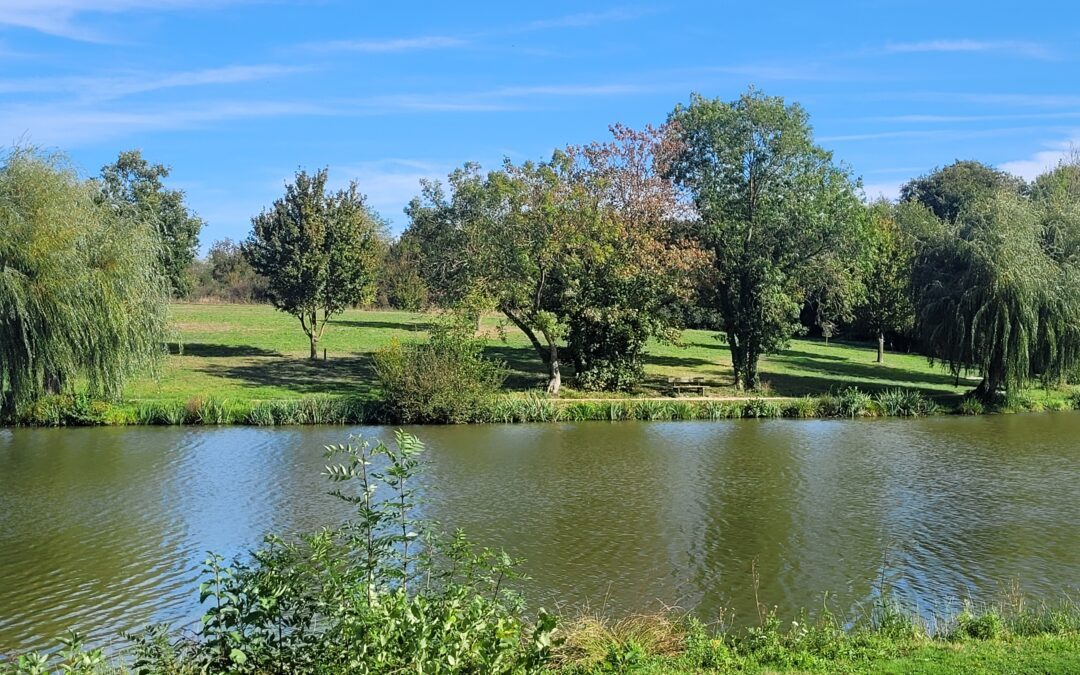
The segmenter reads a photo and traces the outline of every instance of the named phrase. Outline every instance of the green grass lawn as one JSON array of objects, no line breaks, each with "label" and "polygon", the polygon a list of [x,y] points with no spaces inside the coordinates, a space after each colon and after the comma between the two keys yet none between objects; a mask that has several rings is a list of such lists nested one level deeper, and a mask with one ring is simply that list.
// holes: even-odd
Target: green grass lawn
[{"label": "green grass lawn", "polygon": [[[186,399],[200,395],[242,399],[284,399],[316,394],[374,396],[371,353],[395,340],[422,340],[434,315],[405,312],[348,310],[329,325],[320,346],[327,350],[327,360],[309,361],[307,339],[295,318],[263,305],[173,304],[172,321],[182,347],[173,346],[159,377],[135,380],[127,389],[128,399]],[[765,357],[760,366],[767,393],[776,396],[803,396],[851,385],[870,390],[896,386],[916,389],[935,397],[955,396],[973,387],[973,382],[962,382],[958,388],[953,378],[918,355],[888,353],[885,364],[876,364],[873,344],[833,342],[827,346],[820,340],[794,339],[783,352]],[[689,330],[684,332],[680,344],[651,344],[646,360],[646,380],[638,394],[648,396],[664,395],[668,377],[703,377],[710,397],[734,396],[729,352],[711,331]],[[504,326],[497,315],[485,318],[482,329],[489,337],[488,354],[505,361],[511,370],[506,389],[517,392],[541,390],[545,382],[543,366],[523,335],[512,326]],[[565,387],[564,397],[596,397]]]}]

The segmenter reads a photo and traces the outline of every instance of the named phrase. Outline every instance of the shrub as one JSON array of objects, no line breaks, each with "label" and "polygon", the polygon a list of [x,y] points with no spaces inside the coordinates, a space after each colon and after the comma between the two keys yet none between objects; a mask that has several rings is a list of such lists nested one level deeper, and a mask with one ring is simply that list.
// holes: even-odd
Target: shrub
[{"label": "shrub", "polygon": [[1067,399],[1073,409],[1080,410],[1080,391],[1074,391]]},{"label": "shrub", "polygon": [[104,424],[110,408],[108,404],[94,399],[83,393],[77,394],[62,394],[44,395],[27,404],[18,407],[15,414],[15,422],[23,425],[56,427],[63,426],[86,426]]},{"label": "shrub", "polygon": [[962,399],[958,407],[959,414],[966,415],[980,415],[985,413],[985,406],[979,399],[971,396],[969,396]]},{"label": "shrub", "polygon": [[745,401],[742,411],[742,416],[748,418],[773,418],[782,416],[783,410],[779,403],[759,398],[754,398]]},{"label": "shrub", "polygon": [[807,396],[802,398],[792,400],[785,403],[783,407],[783,417],[806,419],[816,417],[819,413],[819,400],[811,396]]},{"label": "shrub", "polygon": [[880,409],[882,414],[887,416],[914,417],[931,414],[937,411],[937,405],[924,397],[921,393],[915,390],[895,388],[879,392],[873,397]]},{"label": "shrub", "polygon": [[483,357],[483,341],[472,337],[470,328],[456,324],[444,324],[434,327],[429,342],[404,344],[397,342],[376,352],[374,357],[376,374],[381,387],[387,411],[398,421],[406,423],[463,423],[472,421],[478,411],[484,409],[499,389],[506,376],[505,365]]},{"label": "shrub", "polygon": [[848,417],[852,418],[862,416],[871,416],[874,412],[874,401],[872,396],[867,392],[862,391],[856,387],[849,387],[840,391],[837,397],[837,407],[836,412],[838,416]]},{"label": "shrub", "polygon": [[[328,448],[327,477],[338,487],[333,493],[355,509],[353,518],[342,526],[287,540],[272,535],[249,558],[227,563],[218,555],[205,561],[199,599],[207,609],[195,633],[175,632],[159,625],[128,637],[134,646],[125,656],[133,672],[183,674],[206,673],[513,673],[536,672],[560,643],[554,637],[556,619],[541,609],[535,623],[525,623],[523,602],[507,585],[518,576],[515,562],[504,553],[476,549],[459,533],[450,537],[423,530],[413,513],[422,444],[414,437],[399,431],[393,444],[359,442]],[[127,672],[104,663],[101,651],[87,649],[74,634],[57,656],[25,655],[9,666],[0,659],[0,675],[25,675],[63,672],[81,675]]]}]

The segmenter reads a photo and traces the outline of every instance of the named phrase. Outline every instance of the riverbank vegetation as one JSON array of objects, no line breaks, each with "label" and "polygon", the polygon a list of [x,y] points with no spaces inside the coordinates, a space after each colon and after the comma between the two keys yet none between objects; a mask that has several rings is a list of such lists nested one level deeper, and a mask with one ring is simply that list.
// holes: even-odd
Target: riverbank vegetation
[{"label": "riverbank vegetation", "polygon": [[352,515],[344,524],[304,535],[268,536],[260,549],[237,561],[208,557],[197,589],[205,614],[193,628],[154,626],[128,633],[121,651],[107,654],[72,633],[55,653],[26,654],[0,662],[1,675],[36,675],[55,672],[102,675],[129,672],[176,675],[200,673],[389,673],[393,672],[494,673],[911,672],[1073,672],[1080,664],[1080,608],[1067,596],[1052,604],[1031,605],[1015,590],[993,604],[971,605],[950,616],[927,618],[892,603],[887,586],[877,588],[866,612],[855,616],[836,616],[827,607],[783,616],[775,608],[759,607],[756,617],[723,616],[707,624],[678,611],[649,615],[615,617],[585,613],[561,617],[538,608],[530,612],[518,592],[522,582],[516,562],[503,552],[476,548],[461,532],[446,534],[427,527],[415,517],[423,445],[417,438],[399,431],[391,443],[368,443],[361,439],[328,448],[325,474],[338,497],[349,504]]},{"label": "riverbank vegetation", "polygon": [[[339,192],[327,191],[328,171],[299,171],[283,197],[252,219],[253,230],[244,243],[218,242],[205,262],[192,259],[202,222],[164,182],[169,170],[129,151],[88,182],[34,150],[16,149],[0,169],[8,189],[0,197],[4,231],[26,233],[3,244],[4,292],[0,300],[8,331],[0,394],[7,417],[47,394],[118,399],[125,388],[131,402],[173,393],[173,405],[216,396],[245,402],[323,394],[382,400],[400,411],[429,404],[403,400],[392,378],[418,366],[444,346],[405,345],[418,335],[349,311],[378,300],[406,309],[439,312],[406,319],[415,325],[448,322],[471,327],[481,373],[506,366],[507,389],[573,399],[672,393],[670,378],[703,378],[684,386],[716,396],[762,397],[815,395],[854,389],[908,388],[933,396],[965,394],[965,411],[1025,408],[1034,384],[1065,399],[1080,370],[1080,156],[1068,158],[1030,183],[975,161],[958,161],[907,182],[898,203],[866,203],[858,177],[815,142],[808,114],[801,106],[752,88],[731,102],[693,95],[660,125],[634,130],[616,123],[605,140],[558,149],[548,161],[511,162],[486,172],[470,162],[450,173],[445,184],[426,180],[406,210],[408,224],[394,242],[355,182]],[[174,306],[174,339],[166,340],[160,325],[168,297],[185,298],[197,288],[205,297],[271,302],[307,339],[307,364],[274,359],[292,353],[269,314],[228,309],[260,337],[240,341],[218,335],[235,320],[229,315],[204,339]],[[56,263],[71,238],[48,238],[72,215],[97,227],[89,258]],[[826,356],[835,341],[870,342],[874,368],[853,356]],[[164,360],[167,343],[175,350],[156,389],[132,377]],[[401,419],[456,420],[455,414],[400,414]],[[175,359],[202,352],[218,369]],[[462,373],[441,372],[431,382],[449,382]],[[68,299],[104,288],[95,301]],[[65,183],[63,195],[44,186]],[[57,212],[66,203],[80,213]]]}]

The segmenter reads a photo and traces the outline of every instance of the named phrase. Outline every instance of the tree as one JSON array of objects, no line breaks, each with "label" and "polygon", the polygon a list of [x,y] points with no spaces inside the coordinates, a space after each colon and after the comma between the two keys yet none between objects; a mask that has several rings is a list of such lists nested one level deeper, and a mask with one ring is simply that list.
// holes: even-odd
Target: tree
[{"label": "tree", "polygon": [[193,262],[191,275],[194,280],[192,295],[199,298],[211,298],[232,302],[256,302],[265,301],[267,297],[267,283],[265,278],[257,274],[243,255],[242,246],[227,238],[215,242],[210,248],[205,260]]},{"label": "tree", "polygon": [[940,360],[954,375],[975,368],[983,377],[974,394],[991,403],[1002,389],[1010,397],[1036,376],[1054,380],[1080,362],[1080,285],[1076,268],[1059,263],[1046,249],[1045,231],[1030,200],[1005,190],[965,208],[958,215],[956,224],[933,239],[917,257],[912,278],[916,294],[916,327],[932,359]]},{"label": "tree", "polygon": [[568,328],[567,346],[575,365],[576,383],[583,389],[617,390],[630,388],[644,377],[643,352],[649,338],[672,340],[682,319],[676,309],[692,295],[697,274],[706,263],[706,254],[682,232],[680,219],[686,216],[687,207],[679,201],[678,189],[664,172],[666,159],[674,153],[674,137],[665,130],[648,127],[639,131],[620,125],[612,126],[612,140],[568,148],[565,155],[570,162],[568,180],[580,188],[583,198],[578,207],[587,217],[577,220],[586,231],[574,239],[582,245],[567,251],[562,279],[563,303]]},{"label": "tree", "polygon": [[736,387],[754,389],[759,385],[758,362],[761,355],[779,349],[796,330],[804,278],[813,262],[856,233],[861,223],[856,185],[846,170],[834,164],[830,154],[813,143],[807,114],[798,104],[786,105],[782,98],[768,97],[753,89],[731,103],[694,96],[688,106],[678,106],[669,118],[683,148],[671,165],[671,176],[691,194],[698,213],[699,239],[712,249],[716,284],[715,295],[722,325],[732,357]]},{"label": "tree", "polygon": [[172,294],[177,297],[187,297],[191,288],[187,271],[195,258],[198,245],[198,235],[204,223],[185,205],[183,191],[167,189],[162,181],[169,176],[170,168],[159,164],[150,164],[142,156],[139,150],[123,151],[114,163],[104,166],[101,171],[100,188],[103,199],[130,213],[131,217],[152,223],[161,241],[158,256],[159,265],[170,284]]},{"label": "tree", "polygon": [[156,264],[159,242],[152,223],[138,218],[138,213],[109,209],[97,197],[97,186],[80,181],[62,157],[44,155],[29,149],[15,148],[0,165],[0,398],[6,411],[45,394],[71,390],[84,382],[90,396],[117,397],[126,379],[146,367],[151,367],[163,356],[167,332],[168,286]]},{"label": "tree", "polygon": [[992,197],[1002,190],[1021,195],[1025,188],[1023,180],[973,160],[959,160],[950,165],[936,169],[929,174],[910,181],[901,187],[900,202],[916,201],[927,207],[939,218],[947,222],[954,222],[963,210],[980,201]]},{"label": "tree", "polygon": [[872,204],[869,209],[870,227],[870,240],[863,272],[865,298],[857,312],[866,326],[877,338],[877,363],[884,363],[886,335],[890,333],[904,333],[914,326],[914,309],[911,302],[911,276],[916,244],[901,228],[897,221],[893,206],[887,202],[882,201]]},{"label": "tree", "polygon": [[311,175],[303,171],[297,173],[293,183],[286,185],[285,195],[252,220],[253,230],[243,247],[244,255],[256,272],[267,278],[269,298],[276,308],[297,317],[310,343],[310,359],[316,359],[318,344],[331,318],[348,307],[369,301],[375,288],[376,272],[384,251],[384,223],[368,208],[356,182],[335,193],[326,191],[327,169]]},{"label": "tree", "polygon": [[410,311],[419,311],[429,304],[429,292],[422,277],[418,252],[411,242],[399,240],[388,247],[382,266],[383,271],[380,276],[377,301],[381,306]]}]

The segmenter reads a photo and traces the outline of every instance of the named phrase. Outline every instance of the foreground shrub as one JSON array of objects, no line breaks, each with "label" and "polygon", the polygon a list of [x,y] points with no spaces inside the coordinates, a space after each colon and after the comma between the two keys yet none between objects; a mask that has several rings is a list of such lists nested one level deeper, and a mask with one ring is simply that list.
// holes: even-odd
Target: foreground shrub
[{"label": "foreground shrub", "polygon": [[886,416],[915,417],[937,413],[938,406],[916,390],[895,388],[881,391],[874,395],[874,399],[879,407],[882,414]]},{"label": "foreground shrub", "polygon": [[470,327],[454,324],[443,324],[434,328],[429,342],[404,344],[396,342],[374,354],[376,375],[382,388],[386,412],[400,423],[463,423],[475,420],[478,411],[484,410],[499,390],[506,376],[505,365],[483,357],[484,340],[473,338]]},{"label": "foreground shrub", "polygon": [[[417,473],[423,445],[413,436],[398,431],[393,445],[360,443],[328,447],[328,478],[338,487],[333,493],[356,509],[353,518],[342,526],[287,540],[273,535],[248,559],[229,563],[214,555],[205,562],[199,600],[208,608],[193,636],[158,626],[128,637],[134,644],[123,656],[134,672],[177,675],[181,673],[531,673],[543,665],[558,642],[553,638],[556,620],[542,610],[534,624],[524,622],[524,604],[507,586],[518,576],[515,562],[503,553],[473,548],[460,532],[450,537],[425,531],[413,516]],[[92,674],[122,671],[105,664],[100,650],[88,650],[74,634],[57,655],[29,654],[9,664],[0,659],[0,675],[42,675],[53,672]]]}]

